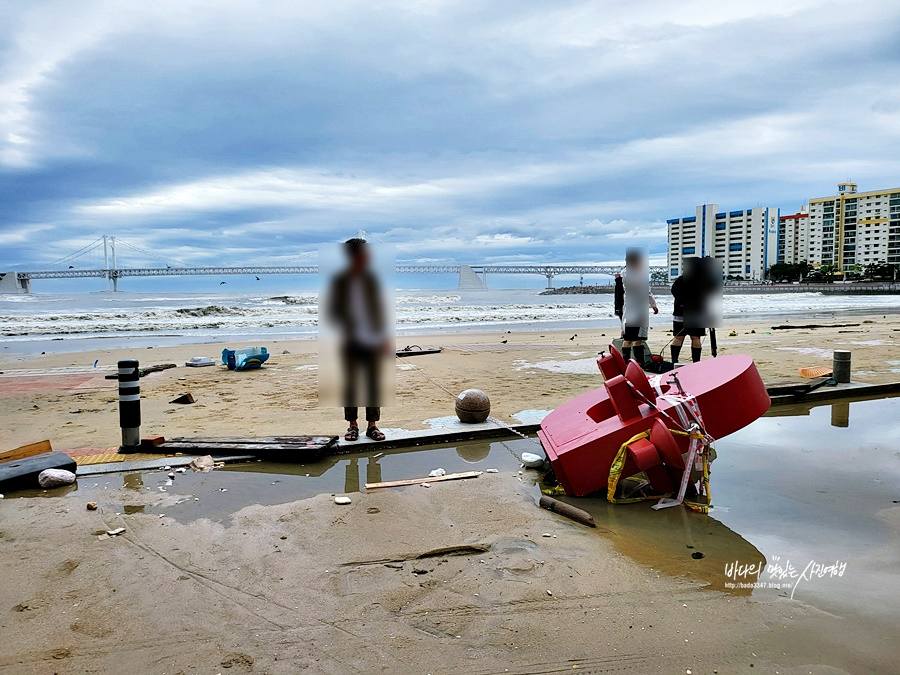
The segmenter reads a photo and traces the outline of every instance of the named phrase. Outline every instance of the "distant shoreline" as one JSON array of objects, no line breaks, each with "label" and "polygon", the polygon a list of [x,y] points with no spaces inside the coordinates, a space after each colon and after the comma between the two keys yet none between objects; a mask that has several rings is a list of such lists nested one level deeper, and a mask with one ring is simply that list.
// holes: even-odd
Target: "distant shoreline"
[{"label": "distant shoreline", "polygon": [[[730,295],[782,293],[820,293],[840,295],[900,295],[900,283],[844,284],[802,284],[795,284],[726,285],[723,292]],[[543,296],[560,295],[605,295],[612,294],[614,290],[614,285],[587,285],[583,286],[570,286],[546,289],[538,294]],[[656,294],[668,294],[671,286],[665,285],[654,286],[650,289]]]}]

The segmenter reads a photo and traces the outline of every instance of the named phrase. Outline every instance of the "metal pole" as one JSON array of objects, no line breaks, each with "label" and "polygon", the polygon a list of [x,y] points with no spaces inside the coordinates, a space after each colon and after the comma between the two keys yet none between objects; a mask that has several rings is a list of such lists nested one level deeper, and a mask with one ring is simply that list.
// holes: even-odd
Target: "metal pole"
[{"label": "metal pole", "polygon": [[836,383],[849,383],[851,378],[851,352],[848,350],[834,350],[833,355],[833,374],[832,376]]},{"label": "metal pole", "polygon": [[119,411],[119,417],[122,434],[122,446],[118,449],[120,453],[136,452],[140,447],[140,432],[141,418],[140,395],[140,378],[139,361],[132,359],[118,361]]},{"label": "metal pole", "polygon": [[117,265],[115,243],[115,236],[111,237],[112,264],[113,276],[113,292],[118,292],[118,284]]},{"label": "metal pole", "polygon": [[110,289],[109,258],[108,254],[107,243],[108,236],[103,234],[104,256],[104,266],[106,271],[107,291],[111,290]]}]

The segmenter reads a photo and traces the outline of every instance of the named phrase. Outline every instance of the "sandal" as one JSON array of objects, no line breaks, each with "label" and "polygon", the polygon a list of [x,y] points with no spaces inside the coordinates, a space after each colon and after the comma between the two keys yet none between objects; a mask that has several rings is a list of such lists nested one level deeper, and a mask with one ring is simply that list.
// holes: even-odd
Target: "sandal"
[{"label": "sandal", "polygon": [[375,441],[381,441],[385,440],[385,436],[376,426],[372,426],[367,429],[366,436]]},{"label": "sandal", "polygon": [[355,426],[349,426],[347,432],[344,437],[344,441],[358,441],[359,437],[359,428]]}]

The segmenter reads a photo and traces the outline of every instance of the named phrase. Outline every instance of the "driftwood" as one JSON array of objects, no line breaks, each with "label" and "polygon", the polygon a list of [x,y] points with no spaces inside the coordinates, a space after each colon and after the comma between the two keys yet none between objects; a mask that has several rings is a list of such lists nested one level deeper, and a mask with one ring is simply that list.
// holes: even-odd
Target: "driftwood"
[{"label": "driftwood", "polygon": [[805,329],[830,328],[858,327],[862,324],[856,323],[848,323],[846,324],[817,324],[795,325],[784,325],[772,326],[770,330],[782,330]]},{"label": "driftwood", "polygon": [[[160,364],[139,369],[139,377],[143,377],[149,374],[169,369],[176,368],[176,364]],[[107,374],[104,379],[118,379],[118,374]]]},{"label": "driftwood", "polygon": [[418,478],[365,484],[366,490],[382,488],[406,486],[428,483],[475,478],[480,476],[482,472],[478,471],[470,471],[461,473],[447,474],[442,476]]},{"label": "driftwood", "polygon": [[541,495],[539,502],[540,507],[544,508],[574,520],[590,527],[597,527],[593,518],[588,512],[561,501],[545,495]]}]

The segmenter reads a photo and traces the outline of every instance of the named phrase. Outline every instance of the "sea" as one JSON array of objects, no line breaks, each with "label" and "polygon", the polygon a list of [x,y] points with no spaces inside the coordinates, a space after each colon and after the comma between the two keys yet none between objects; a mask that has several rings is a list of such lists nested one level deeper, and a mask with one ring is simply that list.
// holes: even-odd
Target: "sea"
[{"label": "sea", "polygon": [[[45,293],[0,296],[0,358],[124,347],[148,347],[216,342],[245,343],[315,338],[317,334],[318,299],[315,290],[288,294],[242,292],[238,293],[104,292],[63,294]],[[467,291],[425,289],[397,291],[395,299],[396,330],[399,343],[406,336],[443,333],[570,330],[618,326],[618,320],[613,315],[613,294],[540,296],[540,289],[482,290]],[[775,292],[764,294],[726,294],[722,300],[725,323],[767,317],[786,322],[804,318],[838,319],[865,313],[900,314],[900,295],[847,295]],[[661,295],[659,316],[652,316],[652,324],[668,327],[671,321],[672,297]]]}]

